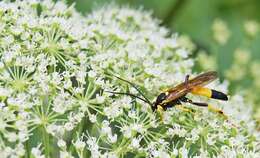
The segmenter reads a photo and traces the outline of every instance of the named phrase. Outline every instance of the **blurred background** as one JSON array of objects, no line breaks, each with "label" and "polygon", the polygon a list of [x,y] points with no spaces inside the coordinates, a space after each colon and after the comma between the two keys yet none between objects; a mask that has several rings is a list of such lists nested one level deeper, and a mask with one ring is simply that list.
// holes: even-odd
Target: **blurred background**
[{"label": "blurred background", "polygon": [[217,70],[222,80],[228,79],[230,86],[230,93],[233,94],[238,93],[244,95],[248,105],[252,105],[255,113],[255,117],[260,120],[260,45],[260,27],[259,23],[260,17],[260,13],[259,9],[260,5],[260,0],[206,0],[115,0],[111,1],[107,0],[67,0],[68,4],[75,4],[77,10],[84,14],[91,12],[94,9],[108,3],[112,3],[121,5],[125,5],[136,8],[142,7],[146,10],[153,12],[153,16],[161,20],[161,25],[167,27],[172,32],[177,32],[181,35],[185,35],[181,38],[193,52],[192,55],[196,60],[196,64],[193,70],[197,72],[209,70]]}]

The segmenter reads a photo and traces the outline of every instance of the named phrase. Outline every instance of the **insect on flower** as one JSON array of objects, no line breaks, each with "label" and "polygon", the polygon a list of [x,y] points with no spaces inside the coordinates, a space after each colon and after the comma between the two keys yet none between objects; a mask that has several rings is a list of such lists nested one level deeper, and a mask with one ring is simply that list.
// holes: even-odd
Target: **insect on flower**
[{"label": "insect on flower", "polygon": [[135,84],[128,81],[117,76],[114,76],[117,78],[132,85],[141,95],[143,97],[140,97],[130,93],[121,92],[117,92],[105,91],[110,93],[128,95],[139,99],[149,104],[154,112],[156,109],[160,114],[162,118],[162,112],[169,108],[174,107],[175,107],[183,111],[191,111],[191,110],[182,106],[182,103],[189,103],[194,105],[203,107],[207,107],[212,111],[216,112],[227,118],[227,117],[223,112],[223,111],[207,103],[197,102],[192,101],[192,100],[187,98],[186,96],[189,92],[195,95],[205,96],[206,97],[220,100],[227,101],[228,99],[227,95],[221,92],[211,89],[204,87],[206,85],[213,81],[217,78],[217,72],[213,71],[211,71],[201,74],[190,80],[188,75],[186,75],[185,80],[185,81],[174,87],[168,89],[160,93],[157,97],[153,103],[143,94]]}]

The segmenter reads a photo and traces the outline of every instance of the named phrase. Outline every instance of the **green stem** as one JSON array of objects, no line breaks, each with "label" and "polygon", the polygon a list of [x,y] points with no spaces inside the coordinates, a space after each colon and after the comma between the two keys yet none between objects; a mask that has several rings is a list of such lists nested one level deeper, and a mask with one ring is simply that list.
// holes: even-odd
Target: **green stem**
[{"label": "green stem", "polygon": [[28,139],[25,143],[26,155],[25,157],[27,158],[31,158],[30,157],[31,152],[30,151],[29,141]]},{"label": "green stem", "polygon": [[163,23],[161,24],[168,26],[172,23],[171,22],[175,20],[174,17],[175,19],[177,15],[185,5],[187,1],[188,0],[177,0],[171,7],[169,11],[166,15],[163,20]]},{"label": "green stem", "polygon": [[[73,134],[70,142],[71,142],[77,138],[77,136],[80,136],[82,134],[84,126],[84,120],[87,118],[84,117],[81,121],[79,125],[78,126],[77,130],[73,132]],[[69,145],[69,150],[72,154],[75,150],[75,148],[72,143],[70,144]]]},{"label": "green stem", "polygon": [[84,158],[84,151],[83,153],[84,150],[85,149],[78,151],[77,152],[79,156],[79,158]]},{"label": "green stem", "polygon": [[45,127],[44,125],[42,128],[42,133],[43,139],[44,149],[45,157],[48,158],[49,158],[50,153],[49,146],[49,134],[46,132]]}]

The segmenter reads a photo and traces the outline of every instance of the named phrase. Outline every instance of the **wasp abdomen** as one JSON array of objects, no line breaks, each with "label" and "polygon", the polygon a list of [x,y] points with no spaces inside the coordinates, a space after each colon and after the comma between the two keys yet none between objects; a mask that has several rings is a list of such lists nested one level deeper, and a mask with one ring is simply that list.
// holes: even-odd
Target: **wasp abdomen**
[{"label": "wasp abdomen", "polygon": [[221,92],[215,90],[211,90],[212,92],[211,98],[222,100],[226,100],[224,101],[228,100],[228,99],[227,95]]},{"label": "wasp abdomen", "polygon": [[191,92],[194,94],[204,96],[211,98],[222,100],[226,100],[224,101],[228,100],[228,99],[227,95],[221,92],[207,88],[201,87],[194,87]]}]

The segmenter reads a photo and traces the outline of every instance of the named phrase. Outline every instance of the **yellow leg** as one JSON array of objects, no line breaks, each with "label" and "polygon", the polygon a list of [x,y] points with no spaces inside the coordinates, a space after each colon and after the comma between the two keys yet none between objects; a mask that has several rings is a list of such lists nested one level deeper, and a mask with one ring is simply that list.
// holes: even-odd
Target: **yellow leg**
[{"label": "yellow leg", "polygon": [[209,110],[217,113],[221,115],[226,119],[228,119],[228,116],[224,114],[225,113],[221,110],[213,106],[208,104],[208,108]]},{"label": "yellow leg", "polygon": [[[160,117],[160,120],[163,121],[164,117],[164,110],[162,106],[158,105],[157,110],[158,113]],[[194,114],[194,112],[190,109],[186,108],[182,105],[176,105],[175,107],[180,110],[185,112],[189,112]]]},{"label": "yellow leg", "polygon": [[159,114],[161,122],[162,120],[163,122],[164,116],[163,115],[163,111],[164,111],[162,106],[158,105],[157,110]]},{"label": "yellow leg", "polygon": [[185,112],[189,112],[194,113],[191,109],[186,108],[182,105],[181,104],[179,105],[175,105],[176,108],[180,110]]}]

